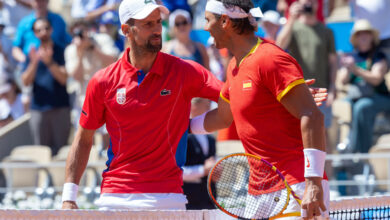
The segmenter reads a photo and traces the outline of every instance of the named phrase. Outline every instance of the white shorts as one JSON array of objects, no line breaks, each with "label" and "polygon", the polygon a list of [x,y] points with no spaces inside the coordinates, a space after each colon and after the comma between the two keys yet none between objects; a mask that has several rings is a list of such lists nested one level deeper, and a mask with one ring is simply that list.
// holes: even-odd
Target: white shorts
[{"label": "white shorts", "polygon": [[188,202],[185,195],[177,193],[136,193],[132,194],[110,193],[102,193],[100,197],[95,203],[101,211],[114,210],[185,210]]},{"label": "white shorts", "polygon": [[[252,207],[249,209],[245,210],[244,217],[249,219],[256,218],[262,216],[261,212],[264,207],[270,207],[269,202],[270,200],[266,198],[262,194],[262,199],[258,199],[258,197],[254,196],[248,195],[246,199],[246,207]],[[327,180],[323,180],[322,182],[324,197],[324,202],[327,209],[327,213],[323,213],[324,216],[329,216],[329,209],[328,211],[330,201],[330,197],[329,184]],[[301,211],[301,207],[291,194],[290,196],[289,203],[283,214],[292,213]],[[303,197],[305,189],[305,181],[297,184],[291,185],[292,190],[294,191],[299,198]],[[287,190],[282,190],[276,192],[270,193],[266,196],[271,198],[280,197],[287,194]],[[299,217],[286,217],[282,218],[277,218],[283,220],[293,220],[302,219]],[[280,206],[285,206],[281,203],[273,207]],[[253,206],[257,207],[261,207],[263,208],[254,209]],[[280,211],[282,207],[279,207]],[[272,213],[275,215],[276,213]]]}]

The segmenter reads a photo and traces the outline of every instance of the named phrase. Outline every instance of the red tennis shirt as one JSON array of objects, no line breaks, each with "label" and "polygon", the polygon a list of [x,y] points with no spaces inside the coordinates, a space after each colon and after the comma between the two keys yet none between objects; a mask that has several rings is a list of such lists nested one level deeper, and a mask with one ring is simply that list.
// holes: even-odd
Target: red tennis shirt
[{"label": "red tennis shirt", "polygon": [[304,181],[304,161],[303,146],[300,125],[300,120],[296,118],[288,112],[280,102],[280,101],[291,89],[300,84],[305,83],[302,71],[297,61],[278,47],[268,41],[259,39],[259,42],[237,67],[237,62],[235,58],[232,59],[228,67],[227,74],[227,80],[221,92],[221,97],[230,103],[230,105],[239,136],[244,146],[247,153],[257,155],[263,158],[278,168],[285,177],[287,181],[290,185]]},{"label": "red tennis shirt", "polygon": [[107,169],[103,172],[102,193],[182,193],[182,171],[180,167],[185,163],[187,137],[187,130],[189,122],[191,99],[195,97],[203,97],[217,102],[222,83],[208,71],[197,63],[183,60],[167,54],[159,52],[150,71],[143,80],[142,72],[137,69],[129,63],[129,49],[127,49],[122,58],[113,64],[95,74],[89,83],[79,125],[86,129],[96,129],[106,123],[106,127],[111,139],[108,154]]}]

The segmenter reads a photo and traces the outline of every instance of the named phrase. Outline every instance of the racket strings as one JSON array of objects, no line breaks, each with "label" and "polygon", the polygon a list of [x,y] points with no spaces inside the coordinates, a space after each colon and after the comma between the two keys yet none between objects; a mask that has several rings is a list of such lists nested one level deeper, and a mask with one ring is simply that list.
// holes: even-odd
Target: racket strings
[{"label": "racket strings", "polygon": [[210,192],[220,206],[228,212],[239,217],[250,219],[265,219],[280,214],[288,200],[288,194],[287,190],[279,190],[284,188],[284,184],[282,180],[272,168],[261,160],[254,157],[250,157],[243,155],[225,158],[214,168],[210,177],[216,184],[216,192]]}]

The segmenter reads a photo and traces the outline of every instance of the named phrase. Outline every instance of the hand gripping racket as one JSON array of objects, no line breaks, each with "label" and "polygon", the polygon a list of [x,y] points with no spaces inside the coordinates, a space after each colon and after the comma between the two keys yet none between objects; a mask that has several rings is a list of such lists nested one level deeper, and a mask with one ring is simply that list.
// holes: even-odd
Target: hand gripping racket
[{"label": "hand gripping racket", "polygon": [[208,179],[208,192],[211,199],[217,207],[225,213],[233,217],[240,219],[273,219],[291,216],[300,216],[300,212],[286,213],[282,213],[287,209],[290,199],[291,194],[300,205],[301,201],[288,184],[283,176],[277,168],[265,160],[257,156],[243,153],[236,153],[226,156],[218,161],[214,167],[210,171]]}]

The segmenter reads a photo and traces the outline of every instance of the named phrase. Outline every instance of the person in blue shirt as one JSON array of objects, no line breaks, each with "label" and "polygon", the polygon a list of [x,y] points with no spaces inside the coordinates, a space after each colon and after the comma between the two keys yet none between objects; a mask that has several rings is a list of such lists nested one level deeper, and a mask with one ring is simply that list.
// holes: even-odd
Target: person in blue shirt
[{"label": "person in blue shirt", "polygon": [[52,40],[51,36],[53,29],[47,18],[38,18],[33,24],[33,32],[40,42],[40,46],[31,48],[24,64],[22,76],[22,81],[25,86],[32,86],[32,97],[30,111],[31,115],[30,124],[34,144],[39,145],[46,145],[51,147],[54,156],[62,146],[67,145],[70,131],[70,104],[68,94],[66,90],[67,74],[65,67],[64,48]]},{"label": "person in blue shirt", "polygon": [[67,33],[66,28],[66,24],[60,15],[53,13],[49,11],[48,6],[49,0],[32,0],[31,4],[34,10],[33,13],[23,18],[18,25],[15,38],[13,44],[12,54],[17,61],[22,63],[26,61],[27,55],[32,47],[38,48],[40,44],[40,41],[34,34],[32,27],[37,18],[47,18],[51,24],[53,28],[52,34],[51,36],[54,42],[60,46],[60,47],[65,48],[72,40],[71,36]]}]

